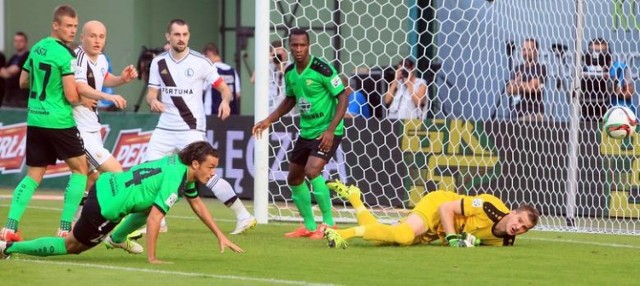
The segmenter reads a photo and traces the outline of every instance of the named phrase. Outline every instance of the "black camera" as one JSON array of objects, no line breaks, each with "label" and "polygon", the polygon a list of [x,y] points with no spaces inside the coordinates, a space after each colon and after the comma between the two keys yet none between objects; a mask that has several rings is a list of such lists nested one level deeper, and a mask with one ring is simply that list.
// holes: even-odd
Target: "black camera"
[{"label": "black camera", "polygon": [[140,56],[139,54],[137,65],[137,70],[139,71],[138,75],[138,79],[148,81],[148,75],[151,63],[154,57],[165,51],[161,48],[147,48],[146,46],[142,46]]},{"label": "black camera", "polygon": [[276,53],[274,57],[273,58],[273,62],[275,65],[279,65],[283,63],[284,62],[283,57],[281,54]]},{"label": "black camera", "polygon": [[404,68],[402,68],[401,73],[403,77],[404,78],[408,78],[409,74],[409,72]]},{"label": "black camera", "polygon": [[592,52],[594,53],[588,53],[584,55],[584,64],[587,66],[596,66],[608,68],[611,64],[612,60],[611,55],[608,53]]}]

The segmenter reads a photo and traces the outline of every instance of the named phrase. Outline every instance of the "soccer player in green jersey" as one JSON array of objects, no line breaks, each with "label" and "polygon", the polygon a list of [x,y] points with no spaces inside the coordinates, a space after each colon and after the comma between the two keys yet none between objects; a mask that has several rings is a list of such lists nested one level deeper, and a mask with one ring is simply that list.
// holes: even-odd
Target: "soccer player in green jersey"
[{"label": "soccer player in green jersey", "polygon": [[75,10],[69,6],[58,6],[54,12],[51,36],[41,40],[33,46],[21,72],[20,79],[20,88],[29,88],[26,153],[27,174],[18,185],[14,191],[6,225],[0,232],[0,240],[22,240],[17,234],[19,222],[35,190],[42,180],[48,165],[54,165],[57,159],[65,160],[72,173],[65,194],[64,206],[57,236],[64,236],[69,233],[75,212],[83,196],[87,178],[88,167],[82,140],[72,114],[72,105],[80,104],[80,98],[76,90],[73,66],[76,54],[67,45],[73,41],[78,25],[78,20]]},{"label": "soccer player in green jersey", "polygon": [[141,253],[143,248],[136,243],[127,239],[120,243],[114,243],[112,236],[106,237],[127,214],[136,218],[140,227],[147,223],[147,258],[150,263],[163,263],[156,256],[156,246],[161,220],[174,204],[184,195],[192,210],[217,238],[221,253],[228,247],[235,252],[243,252],[242,249],[226,238],[210,214],[206,206],[198,196],[196,182],[206,184],[214,174],[219,161],[217,150],[205,141],[198,141],[188,145],[176,155],[166,156],[161,159],[141,164],[121,173],[103,173],[89,192],[81,215],[70,234],[65,238],[47,237],[21,242],[0,242],[0,254],[6,256],[15,253],[19,253],[37,256],[47,256],[71,254],[78,254],[95,246],[106,238],[105,244],[122,249],[132,253]]},{"label": "soccer player in green jersey", "polygon": [[[348,93],[335,69],[325,61],[309,54],[310,39],[308,33],[301,29],[293,29],[289,35],[290,51],[295,61],[285,69],[286,98],[267,118],[255,124],[252,131],[258,138],[271,124],[287,113],[297,104],[300,114],[300,133],[293,149],[289,155],[289,172],[287,180],[292,192],[292,198],[304,221],[304,226],[284,235],[287,237],[308,237],[312,239],[319,239],[323,238],[324,229],[335,226],[332,213],[332,207],[328,189],[325,180],[321,174],[325,165],[334,154],[344,134],[343,118],[348,104]],[[316,224],[311,206],[311,195],[304,177],[309,179],[313,188],[314,195],[322,213],[323,222],[320,226]]]}]

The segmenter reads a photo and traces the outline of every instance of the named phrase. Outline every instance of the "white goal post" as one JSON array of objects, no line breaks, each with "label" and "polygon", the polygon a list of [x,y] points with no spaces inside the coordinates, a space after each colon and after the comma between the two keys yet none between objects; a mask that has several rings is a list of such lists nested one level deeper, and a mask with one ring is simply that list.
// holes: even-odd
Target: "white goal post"
[{"label": "white goal post", "polygon": [[[634,1],[568,0],[458,0],[365,1],[275,0],[256,2],[256,66],[255,121],[263,119],[269,112],[270,84],[276,84],[270,73],[271,58],[266,56],[274,40],[287,45],[288,32],[294,28],[305,28],[311,35],[311,54],[325,59],[349,79],[350,88],[363,93],[372,118],[345,118],[346,134],[334,158],[327,164],[324,174],[328,180],[338,179],[361,188],[365,202],[381,220],[393,221],[403,216],[425,193],[440,189],[466,194],[489,193],[496,195],[513,208],[524,203],[533,204],[542,214],[538,229],[547,230],[640,234],[640,138],[637,134],[626,140],[615,140],[603,135],[597,115],[591,116],[585,107],[597,101],[603,106],[626,104],[636,109],[639,97],[634,93],[629,100],[627,91],[638,87],[640,8]],[[265,132],[262,140],[255,140],[255,213],[261,224],[271,220],[300,221],[286,181],[288,166],[287,154],[298,134],[296,115],[284,117]],[[415,75],[427,82],[426,101],[416,119],[391,119],[388,115],[394,104],[384,105],[383,97],[395,74],[394,66],[404,57],[415,60]],[[536,77],[539,102],[526,97],[532,93],[514,92],[508,82],[529,82]],[[356,222],[351,207],[336,198],[333,212],[337,222]],[[532,51],[530,41],[535,40],[535,59],[545,72],[524,72],[532,66],[521,66]],[[523,118],[523,111],[540,111],[540,117]],[[594,82],[603,84],[597,93]],[[321,211],[314,209],[319,220]],[[607,49],[597,50],[602,43]]]}]

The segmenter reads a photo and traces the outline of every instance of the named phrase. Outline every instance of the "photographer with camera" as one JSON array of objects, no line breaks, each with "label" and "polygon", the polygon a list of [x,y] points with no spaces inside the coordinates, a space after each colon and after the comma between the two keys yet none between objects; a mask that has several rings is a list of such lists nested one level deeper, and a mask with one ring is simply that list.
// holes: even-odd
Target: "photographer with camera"
[{"label": "photographer with camera", "polygon": [[595,38],[589,42],[588,50],[583,59],[584,64],[583,71],[583,76],[581,80],[581,87],[583,92],[582,99],[582,116],[583,120],[600,120],[609,107],[613,105],[621,105],[629,107],[635,111],[635,107],[632,105],[631,100],[634,92],[634,88],[630,72],[626,64],[619,61],[613,62],[611,52],[607,41],[601,38]]},{"label": "photographer with camera", "polygon": [[522,48],[522,53],[523,63],[518,66],[512,73],[506,87],[507,94],[513,97],[512,101],[515,105],[515,110],[519,121],[540,121],[544,120],[544,86],[546,79],[546,66],[538,62],[538,42],[532,38],[528,38],[523,41]]},{"label": "photographer with camera", "polygon": [[384,97],[384,103],[388,106],[388,118],[395,119],[422,119],[423,115],[423,108],[426,104],[426,98],[427,84],[425,79],[415,77],[415,62],[408,58],[400,61],[396,67],[395,78],[390,84],[388,89]]}]

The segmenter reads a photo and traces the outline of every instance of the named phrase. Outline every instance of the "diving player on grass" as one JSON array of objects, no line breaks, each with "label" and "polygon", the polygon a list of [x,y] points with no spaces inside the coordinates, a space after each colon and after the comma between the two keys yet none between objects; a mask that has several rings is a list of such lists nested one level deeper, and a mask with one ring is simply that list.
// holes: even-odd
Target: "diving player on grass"
[{"label": "diving player on grass", "polygon": [[199,197],[195,182],[204,184],[214,175],[218,162],[218,152],[208,142],[200,141],[188,145],[176,155],[166,156],[161,159],[141,164],[121,173],[103,173],[89,192],[81,215],[70,234],[66,238],[54,237],[45,237],[23,242],[10,242],[0,241],[0,256],[5,257],[11,254],[19,253],[37,256],[47,256],[71,254],[78,254],[95,246],[106,238],[105,243],[111,247],[120,248],[135,254],[143,253],[142,246],[125,238],[122,243],[114,243],[112,238],[107,236],[124,216],[134,217],[140,226],[147,224],[147,252],[148,262],[155,264],[164,262],[156,258],[156,246],[161,220],[183,194],[194,212],[218,239],[221,252],[228,247],[235,252],[243,252],[243,250],[228,239],[219,228],[205,205]]},{"label": "diving player on grass", "polygon": [[327,184],[341,198],[349,201],[354,208],[359,226],[342,230],[327,229],[324,233],[330,247],[347,247],[347,240],[356,237],[360,237],[366,240],[407,246],[422,243],[428,243],[440,239],[443,245],[447,244],[452,247],[464,247],[480,245],[503,246],[513,245],[516,236],[525,233],[536,225],[539,219],[539,212],[530,205],[522,205],[516,209],[510,211],[502,201],[493,195],[485,194],[474,196],[460,195],[456,193],[447,191],[437,191],[431,192],[422,198],[407,217],[396,225],[390,225],[379,223],[375,217],[365,207],[361,199],[361,190],[355,186],[346,186],[338,181]]}]

